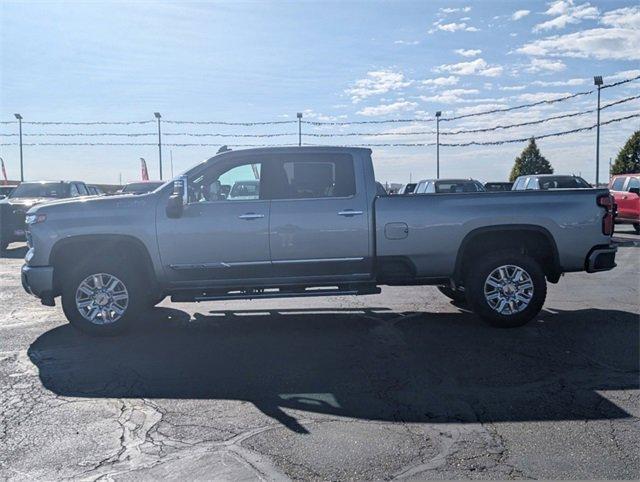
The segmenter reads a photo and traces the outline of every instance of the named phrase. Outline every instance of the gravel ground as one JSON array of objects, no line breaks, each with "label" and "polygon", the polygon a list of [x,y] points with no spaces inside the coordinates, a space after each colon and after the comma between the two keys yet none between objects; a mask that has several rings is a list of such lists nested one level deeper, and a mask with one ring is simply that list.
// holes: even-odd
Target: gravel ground
[{"label": "gravel ground", "polygon": [[431,287],[384,288],[380,295],[361,297],[246,301],[187,304],[162,303],[126,337],[93,340],[77,333],[67,324],[59,307],[48,309],[22,291],[18,274],[25,248],[15,244],[0,264],[0,479],[108,478],[275,479],[629,478],[640,479],[639,364],[640,314],[640,237],[620,233],[619,267],[607,273],[568,275],[550,288],[545,308],[536,321],[518,330],[496,330],[485,325],[462,307],[454,305]]}]

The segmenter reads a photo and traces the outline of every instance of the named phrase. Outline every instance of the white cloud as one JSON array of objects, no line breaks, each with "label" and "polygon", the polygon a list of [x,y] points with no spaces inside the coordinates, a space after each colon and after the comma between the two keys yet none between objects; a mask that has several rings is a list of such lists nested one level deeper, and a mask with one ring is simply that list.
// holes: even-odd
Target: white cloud
[{"label": "white cloud", "polygon": [[515,21],[519,20],[525,17],[531,13],[530,10],[517,10],[512,14],[511,19]]},{"label": "white cloud", "polygon": [[605,13],[601,19],[600,22],[605,25],[614,27],[623,28],[640,29],[640,7],[636,6],[634,7],[627,7],[614,10]]},{"label": "white cloud", "polygon": [[495,77],[501,75],[503,68],[500,66],[490,66],[483,58],[479,58],[472,61],[452,64],[444,64],[439,66],[434,69],[437,72],[446,72],[458,75],[477,75],[491,77]]},{"label": "white cloud", "polygon": [[453,51],[461,56],[468,57],[474,57],[482,53],[482,50],[478,49],[457,49]]},{"label": "white cloud", "polygon": [[461,108],[456,110],[456,115],[460,115],[473,114],[501,108],[508,107],[504,104],[490,103],[488,104],[481,104],[474,106]]},{"label": "white cloud", "polygon": [[386,115],[399,112],[408,111],[414,110],[418,103],[402,100],[389,104],[383,104],[376,106],[372,106],[366,107],[361,110],[356,113],[364,116],[375,116]]},{"label": "white cloud", "polygon": [[533,58],[529,66],[525,69],[527,72],[534,73],[542,71],[560,72],[566,69],[566,66],[562,60],[556,60],[540,58]]},{"label": "white cloud", "polygon": [[303,118],[307,119],[311,119],[326,122],[331,122],[346,118],[346,115],[341,115],[337,116],[327,115],[315,112],[311,109],[306,109],[302,111],[303,115]]},{"label": "white cloud", "polygon": [[412,81],[406,80],[403,73],[389,70],[381,70],[367,72],[367,78],[357,80],[351,88],[345,90],[345,93],[351,96],[352,101],[356,103],[368,97],[376,95],[384,94],[388,92],[400,89],[411,85]]},{"label": "white cloud", "polygon": [[588,81],[583,78],[571,78],[571,79],[559,81],[536,81],[532,82],[532,85],[539,86],[545,86],[543,87],[552,86],[574,86],[583,85]]},{"label": "white cloud", "polygon": [[593,58],[603,60],[607,59],[614,60],[640,60],[640,30],[616,28],[596,28],[563,35],[549,37],[531,42],[516,50],[519,53],[536,56],[562,56],[578,58]]},{"label": "white cloud", "polygon": [[550,7],[544,14],[555,17],[552,19],[534,26],[533,32],[544,30],[557,29],[561,29],[565,27],[569,24],[575,24],[579,23],[584,19],[596,19],[599,15],[599,11],[597,7],[592,6],[588,3],[575,6],[573,0],[559,0],[552,3]]},{"label": "white cloud", "polygon": [[531,102],[535,102],[548,100],[552,100],[569,95],[571,94],[567,92],[563,93],[558,93],[543,92],[539,93],[528,93],[522,94],[517,97],[519,101]]},{"label": "white cloud", "polygon": [[442,15],[447,15],[453,13],[463,12],[465,13],[470,11],[472,7],[468,6],[464,6],[466,7],[456,8],[440,8],[438,12]]},{"label": "white cloud", "polygon": [[630,78],[640,76],[640,70],[636,69],[632,70],[621,71],[611,75],[607,75],[605,78],[606,82],[613,82]]},{"label": "white cloud", "polygon": [[460,96],[477,94],[480,92],[476,89],[451,89],[438,94],[433,96],[420,96],[420,100],[427,102],[454,103],[461,102],[465,101]]},{"label": "white cloud", "polygon": [[454,85],[458,83],[459,79],[458,77],[451,75],[453,76],[441,77],[436,78],[423,80],[421,83],[428,86],[441,86]]},{"label": "white cloud", "polygon": [[394,44],[403,45],[418,45],[420,42],[418,40],[410,41],[400,40],[396,40],[395,39]]},{"label": "white cloud", "polygon": [[527,87],[524,85],[516,85],[514,86],[504,86],[500,87],[500,90],[505,91],[518,91],[523,90]]},{"label": "white cloud", "polygon": [[478,31],[476,27],[469,26],[464,22],[457,23],[455,22],[445,24],[439,24],[435,27],[439,30],[450,32],[454,32],[463,30],[473,32]]}]

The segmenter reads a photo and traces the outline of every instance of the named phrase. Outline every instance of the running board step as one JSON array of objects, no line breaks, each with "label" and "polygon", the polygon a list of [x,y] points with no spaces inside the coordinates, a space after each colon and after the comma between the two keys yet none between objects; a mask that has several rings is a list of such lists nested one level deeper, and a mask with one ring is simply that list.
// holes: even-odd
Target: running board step
[{"label": "running board step", "polygon": [[192,291],[186,292],[176,292],[171,295],[171,301],[176,302],[238,300],[264,299],[279,298],[310,297],[331,296],[350,296],[379,294],[382,290],[378,287],[368,287],[364,289],[312,289],[296,291],[266,290],[257,290],[223,293],[213,293],[209,294],[205,291],[198,291],[197,293]]}]

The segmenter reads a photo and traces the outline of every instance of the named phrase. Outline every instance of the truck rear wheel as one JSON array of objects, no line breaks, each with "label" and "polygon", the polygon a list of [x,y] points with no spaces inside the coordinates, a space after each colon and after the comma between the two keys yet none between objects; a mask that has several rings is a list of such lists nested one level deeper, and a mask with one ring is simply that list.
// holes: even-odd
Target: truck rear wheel
[{"label": "truck rear wheel", "polygon": [[71,324],[76,328],[85,333],[96,336],[106,336],[115,335],[123,332],[131,326],[141,314],[145,299],[144,292],[137,276],[134,271],[125,265],[114,266],[115,263],[102,261],[88,263],[65,276],[62,289],[62,304],[65,315]]},{"label": "truck rear wheel", "polygon": [[546,296],[546,281],[544,273],[538,262],[532,258],[515,251],[493,253],[476,261],[469,271],[465,284],[467,298],[473,311],[491,325],[502,328],[509,328],[523,326],[535,317],[543,306]]}]

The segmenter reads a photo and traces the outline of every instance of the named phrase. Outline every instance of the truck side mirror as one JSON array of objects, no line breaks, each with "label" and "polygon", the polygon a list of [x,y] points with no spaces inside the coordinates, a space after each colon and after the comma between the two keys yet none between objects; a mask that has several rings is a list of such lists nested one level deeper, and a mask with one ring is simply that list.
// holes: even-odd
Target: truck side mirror
[{"label": "truck side mirror", "polygon": [[185,202],[188,198],[187,191],[187,182],[185,177],[182,177],[174,181],[173,191],[172,195],[169,197],[166,208],[166,215],[170,218],[178,218],[182,216],[184,208]]},{"label": "truck side mirror", "polygon": [[640,188],[636,187],[633,187],[629,189],[630,194],[631,193],[634,193],[639,196],[640,196]]}]

